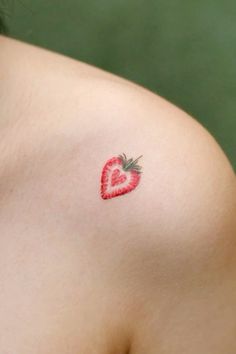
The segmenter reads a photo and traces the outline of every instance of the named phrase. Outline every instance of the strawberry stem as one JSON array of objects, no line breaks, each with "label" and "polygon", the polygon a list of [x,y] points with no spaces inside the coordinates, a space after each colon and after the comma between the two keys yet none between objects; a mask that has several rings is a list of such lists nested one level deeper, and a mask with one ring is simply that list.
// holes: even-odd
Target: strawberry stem
[{"label": "strawberry stem", "polygon": [[124,170],[128,171],[126,170],[128,170],[130,166],[134,166],[135,164],[143,155],[139,156],[134,162],[131,158],[131,160],[124,168]]},{"label": "strawberry stem", "polygon": [[136,162],[137,161],[144,155],[140,155],[133,163],[134,165]]}]

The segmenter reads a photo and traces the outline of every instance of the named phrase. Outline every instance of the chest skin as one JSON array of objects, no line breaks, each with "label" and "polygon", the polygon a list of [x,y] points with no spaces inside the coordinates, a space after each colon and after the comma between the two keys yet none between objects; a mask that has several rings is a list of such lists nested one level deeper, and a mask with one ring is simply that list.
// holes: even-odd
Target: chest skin
[{"label": "chest skin", "polygon": [[14,222],[14,231],[10,224],[1,225],[0,252],[0,319],[0,349],[1,353],[51,354],[58,353],[65,354],[69,353],[73,354],[82,353],[87,354],[94,353],[98,354],[125,353],[126,349],[121,322],[121,317],[117,318],[117,308],[121,306],[106,283],[104,277],[95,257],[89,255],[89,247],[79,240],[79,236],[70,234],[66,241],[63,234],[38,230],[29,223],[25,224],[23,219],[21,224]]}]

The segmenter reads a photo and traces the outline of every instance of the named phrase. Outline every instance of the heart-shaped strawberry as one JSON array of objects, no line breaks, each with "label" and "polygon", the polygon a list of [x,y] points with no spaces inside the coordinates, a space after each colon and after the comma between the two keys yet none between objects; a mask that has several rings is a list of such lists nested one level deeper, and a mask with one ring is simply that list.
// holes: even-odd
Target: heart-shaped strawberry
[{"label": "heart-shaped strawberry", "polygon": [[135,189],[140,181],[141,171],[141,167],[136,164],[138,159],[143,156],[138,157],[134,162],[132,158],[128,160],[127,159],[125,154],[112,158],[107,161],[102,171],[101,182],[101,197],[104,199],[109,199],[120,195],[125,194]]}]

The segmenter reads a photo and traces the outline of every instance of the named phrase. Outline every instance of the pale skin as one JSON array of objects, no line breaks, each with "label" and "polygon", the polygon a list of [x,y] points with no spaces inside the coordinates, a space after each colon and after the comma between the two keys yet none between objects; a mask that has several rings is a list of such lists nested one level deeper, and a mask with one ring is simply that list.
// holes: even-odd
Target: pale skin
[{"label": "pale skin", "polygon": [[[216,141],[202,126],[184,112],[147,90],[115,76],[74,60],[10,39],[0,37],[0,317],[0,353],[13,354],[236,354],[236,190],[235,175],[229,161]],[[142,155],[138,163],[142,168],[141,178],[136,188],[130,192],[110,199],[101,199],[100,188],[101,171],[106,161],[123,153],[134,159]]]}]

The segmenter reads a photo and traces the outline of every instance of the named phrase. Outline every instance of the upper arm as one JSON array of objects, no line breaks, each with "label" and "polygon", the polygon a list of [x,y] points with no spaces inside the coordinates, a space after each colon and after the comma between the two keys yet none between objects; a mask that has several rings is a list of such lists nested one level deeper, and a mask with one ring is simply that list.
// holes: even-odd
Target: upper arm
[{"label": "upper arm", "polygon": [[129,289],[132,337],[131,354],[149,353],[194,354],[222,353],[233,354],[236,349],[235,335],[236,331],[236,262],[235,258],[236,246],[236,225],[235,221],[236,209],[236,189],[235,176],[231,167],[221,148],[205,129],[178,109],[158,100],[156,106],[154,97],[149,106],[143,99],[138,112],[138,120],[131,120],[134,129],[128,129],[132,134],[132,148],[139,154],[143,154],[142,164],[143,173],[139,191],[128,199],[117,201],[118,209],[114,217],[127,218],[126,226],[122,227],[125,246],[117,262],[117,267],[123,271],[123,281]]},{"label": "upper arm", "polygon": [[[94,257],[98,257],[108,285],[107,292],[112,298],[115,293],[124,305],[126,315],[123,319],[123,325],[128,334],[132,354],[154,353],[183,354],[234,353],[236,349],[235,334],[236,290],[235,286],[236,268],[235,254],[236,248],[235,200],[236,192],[235,175],[224,153],[212,136],[198,123],[182,111],[154,95],[138,89],[124,87],[120,90],[113,86],[104,94],[109,104],[99,107],[101,118],[101,124],[93,134],[85,147],[85,152],[92,152],[95,146],[99,146],[99,161],[103,164],[110,156],[124,152],[130,157],[143,156],[140,162],[143,172],[137,189],[133,192],[114,199],[93,201],[91,194],[92,209],[96,217],[89,226],[97,224],[102,238],[97,242]],[[95,162],[99,172],[99,164]]]}]

